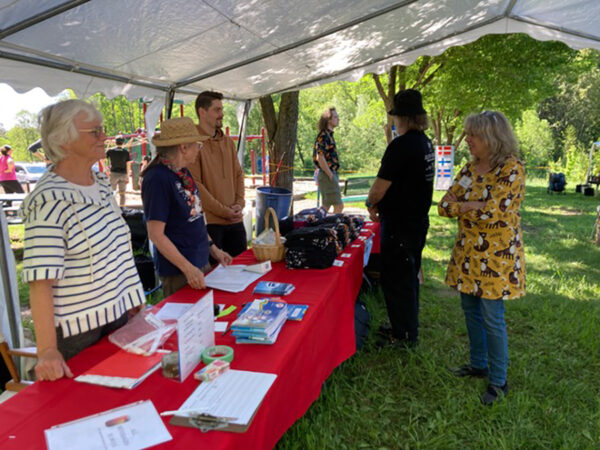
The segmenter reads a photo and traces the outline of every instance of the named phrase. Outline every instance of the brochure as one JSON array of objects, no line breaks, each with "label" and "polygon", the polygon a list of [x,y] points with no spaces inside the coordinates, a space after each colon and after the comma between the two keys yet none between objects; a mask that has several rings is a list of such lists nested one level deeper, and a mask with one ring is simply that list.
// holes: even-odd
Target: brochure
[{"label": "brochure", "polygon": [[287,295],[294,291],[295,287],[292,283],[286,283],[270,281],[259,281],[254,289],[253,294],[270,295]]}]

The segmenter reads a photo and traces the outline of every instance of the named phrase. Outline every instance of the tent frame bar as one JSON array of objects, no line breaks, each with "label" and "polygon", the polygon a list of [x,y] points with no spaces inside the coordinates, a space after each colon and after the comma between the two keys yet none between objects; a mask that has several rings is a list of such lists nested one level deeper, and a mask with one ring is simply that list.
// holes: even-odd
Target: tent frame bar
[{"label": "tent frame bar", "polygon": [[9,36],[23,30],[35,25],[48,19],[77,7],[90,1],[91,0],[71,0],[30,17],[7,28],[0,30],[0,40],[4,39]]}]

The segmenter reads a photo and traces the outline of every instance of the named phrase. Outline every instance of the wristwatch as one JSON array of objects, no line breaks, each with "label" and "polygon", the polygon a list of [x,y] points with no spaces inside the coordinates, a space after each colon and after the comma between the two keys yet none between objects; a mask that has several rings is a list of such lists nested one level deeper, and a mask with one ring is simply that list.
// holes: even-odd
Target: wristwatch
[{"label": "wristwatch", "polygon": [[365,202],[365,206],[368,208],[371,208],[373,205],[369,202],[368,198]]}]

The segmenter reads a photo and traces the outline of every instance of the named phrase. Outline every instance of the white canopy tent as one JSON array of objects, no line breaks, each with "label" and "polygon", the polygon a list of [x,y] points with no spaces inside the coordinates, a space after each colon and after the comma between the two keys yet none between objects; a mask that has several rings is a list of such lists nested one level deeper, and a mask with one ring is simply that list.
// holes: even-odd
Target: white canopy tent
[{"label": "white canopy tent", "polygon": [[0,80],[21,92],[39,86],[52,96],[69,87],[81,98],[101,91],[109,97],[124,95],[128,98],[160,99],[151,106],[156,119],[164,101],[168,106],[175,96],[189,100],[199,92],[209,89],[222,92],[230,99],[251,100],[267,94],[305,88],[340,79],[356,80],[368,72],[382,73],[395,64],[411,64],[418,56],[439,54],[449,47],[469,43],[483,35],[495,33],[526,33],[538,40],[559,40],[574,48],[600,48],[600,0],[592,0],[215,0],[0,0]]}]

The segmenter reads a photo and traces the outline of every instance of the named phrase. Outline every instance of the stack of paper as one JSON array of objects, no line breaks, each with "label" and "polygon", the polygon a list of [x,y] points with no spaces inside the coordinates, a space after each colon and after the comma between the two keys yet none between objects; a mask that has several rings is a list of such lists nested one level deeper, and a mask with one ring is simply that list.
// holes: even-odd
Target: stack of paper
[{"label": "stack of paper", "polygon": [[271,281],[259,281],[256,286],[253,292],[254,294],[275,295],[287,295],[291,293],[295,288],[294,284],[288,283],[277,282]]},{"label": "stack of paper", "polygon": [[249,343],[272,344],[275,342],[281,329],[287,318],[287,303],[282,301],[270,299],[262,299],[260,300],[255,300],[246,307],[232,324],[231,328],[236,339],[236,343]]},{"label": "stack of paper", "polygon": [[252,283],[260,278],[263,274],[246,271],[246,265],[234,265],[225,267],[220,265],[205,276],[205,280],[207,287],[234,293],[243,291]]}]

